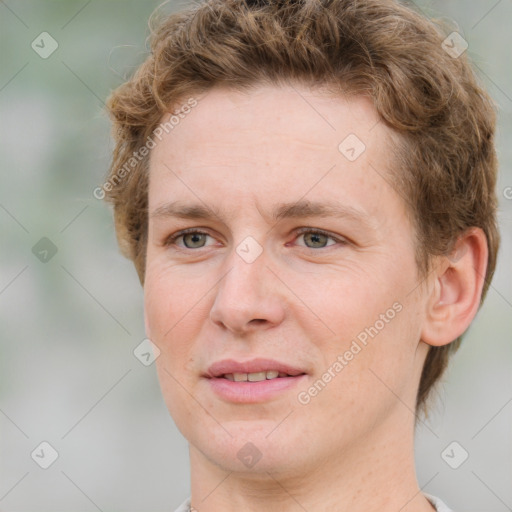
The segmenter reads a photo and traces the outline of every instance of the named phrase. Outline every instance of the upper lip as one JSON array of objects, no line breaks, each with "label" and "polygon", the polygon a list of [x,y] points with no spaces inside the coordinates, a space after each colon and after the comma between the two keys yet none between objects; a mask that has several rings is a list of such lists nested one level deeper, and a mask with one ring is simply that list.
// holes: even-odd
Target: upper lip
[{"label": "upper lip", "polygon": [[304,370],[272,359],[257,358],[241,362],[230,359],[222,360],[214,363],[209,367],[205,376],[208,378],[216,378],[226,374],[241,373],[255,373],[274,370],[293,376],[300,375],[306,373]]}]

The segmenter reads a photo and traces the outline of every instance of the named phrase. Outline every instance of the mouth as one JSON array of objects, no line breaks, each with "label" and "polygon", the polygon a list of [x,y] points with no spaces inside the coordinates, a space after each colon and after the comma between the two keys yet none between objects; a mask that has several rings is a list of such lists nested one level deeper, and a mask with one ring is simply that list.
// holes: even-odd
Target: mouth
[{"label": "mouth", "polygon": [[266,380],[271,380],[281,378],[294,377],[297,375],[290,375],[284,372],[281,372],[277,370],[266,370],[266,371],[250,373],[231,373],[223,374],[217,378],[223,378],[233,382],[260,382]]},{"label": "mouth", "polygon": [[262,403],[276,398],[288,392],[307,376],[306,372],[300,368],[291,366],[269,359],[254,359],[249,361],[239,362],[232,360],[223,360],[211,365],[204,377],[206,378],[211,390],[224,401],[234,403]]}]

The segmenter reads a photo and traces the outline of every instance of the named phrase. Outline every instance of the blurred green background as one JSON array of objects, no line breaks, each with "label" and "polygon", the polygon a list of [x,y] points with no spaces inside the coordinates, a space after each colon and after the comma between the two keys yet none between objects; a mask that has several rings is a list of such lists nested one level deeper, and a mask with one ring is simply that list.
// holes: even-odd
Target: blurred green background
[{"label": "blurred green background", "polygon": [[[144,338],[142,291],[132,264],[118,253],[110,210],[92,195],[94,188],[103,182],[112,148],[104,102],[110,91],[129,76],[146,55],[147,19],[160,2],[149,0],[90,1],[0,0],[0,217],[1,235],[0,266],[0,510],[21,512],[118,511],[172,511],[189,495],[188,452],[186,444],[168,414],[160,394],[153,366],[144,367],[132,352]],[[485,303],[452,364],[440,390],[438,403],[429,421],[419,424],[416,441],[418,477],[424,491],[442,497],[454,510],[495,512],[512,510],[512,272],[512,54],[512,0],[488,1],[445,0],[416,2],[428,15],[450,19],[469,43],[468,52],[499,108],[498,152],[502,168],[498,186],[501,231],[503,239],[497,272]],[[468,460],[456,470],[449,467],[440,454],[454,440],[470,454]],[[59,456],[47,470],[40,467],[42,449],[47,461],[52,452],[42,442],[49,442]],[[167,3],[163,12],[179,10],[185,3]]]}]

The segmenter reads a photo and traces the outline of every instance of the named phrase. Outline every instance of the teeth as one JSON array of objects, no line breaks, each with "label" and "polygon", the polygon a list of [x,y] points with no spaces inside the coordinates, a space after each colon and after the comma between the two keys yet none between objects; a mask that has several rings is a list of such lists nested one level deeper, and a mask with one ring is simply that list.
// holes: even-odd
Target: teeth
[{"label": "teeth", "polygon": [[245,381],[253,382],[257,382],[265,380],[269,380],[274,379],[280,377],[288,377],[287,373],[271,370],[269,371],[258,372],[250,373],[240,373],[226,374],[222,376],[228,380],[238,382],[247,382]]},{"label": "teeth", "polygon": [[251,382],[257,382],[261,381],[266,380],[266,373],[264,370],[263,372],[251,373],[247,374],[247,380]]}]

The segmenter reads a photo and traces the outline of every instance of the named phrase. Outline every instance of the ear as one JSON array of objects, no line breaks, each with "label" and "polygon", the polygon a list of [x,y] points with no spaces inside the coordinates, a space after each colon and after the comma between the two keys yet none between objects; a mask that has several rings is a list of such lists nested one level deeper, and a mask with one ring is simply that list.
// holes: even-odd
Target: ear
[{"label": "ear", "polygon": [[441,257],[435,272],[434,283],[427,304],[425,323],[423,327],[421,339],[426,343],[433,346],[440,346],[448,344],[464,333],[474,318],[478,310],[487,267],[488,253],[487,241],[484,232],[479,228],[471,228],[456,240],[458,241],[450,255]]}]

